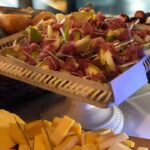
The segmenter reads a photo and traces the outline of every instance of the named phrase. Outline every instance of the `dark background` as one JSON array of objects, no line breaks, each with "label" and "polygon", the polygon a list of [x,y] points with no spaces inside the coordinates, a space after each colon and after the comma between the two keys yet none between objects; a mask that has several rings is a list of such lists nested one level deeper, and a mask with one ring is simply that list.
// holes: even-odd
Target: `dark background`
[{"label": "dark background", "polygon": [[[130,15],[134,13],[137,10],[143,10],[147,12],[149,11],[150,1],[148,0],[139,0],[135,1],[131,0],[66,0],[67,2],[67,8],[66,12],[70,12],[78,9],[81,7],[85,6],[87,3],[92,2],[93,6],[94,6],[95,10],[100,11],[102,11],[108,14],[117,14],[121,12],[122,12],[126,13]],[[38,9],[45,9],[56,12],[55,11],[53,8],[47,5],[49,2],[49,5],[51,0],[12,0],[14,1],[6,0],[1,0],[0,2],[0,6],[20,7],[22,7],[24,8],[29,6]],[[61,1],[63,0],[59,0]]]}]

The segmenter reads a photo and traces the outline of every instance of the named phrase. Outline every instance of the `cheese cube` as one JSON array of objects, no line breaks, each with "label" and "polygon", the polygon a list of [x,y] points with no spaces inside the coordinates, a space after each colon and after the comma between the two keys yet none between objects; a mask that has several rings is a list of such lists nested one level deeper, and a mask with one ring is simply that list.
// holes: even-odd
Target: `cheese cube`
[{"label": "cheese cube", "polygon": [[109,139],[111,139],[117,136],[111,133],[113,132],[111,132],[103,135],[100,135],[96,140],[98,144],[99,142],[99,144],[104,142],[108,140]]},{"label": "cheese cube", "polygon": [[85,144],[87,145],[83,145],[81,148],[81,150],[97,150],[97,148],[96,144]]},{"label": "cheese cube", "polygon": [[[23,133],[17,124],[18,123],[10,123],[9,126],[9,132],[12,139],[15,143],[20,144],[27,144],[27,142]],[[23,131],[24,129],[24,124],[20,124],[20,125],[22,129]]]},{"label": "cheese cube", "polygon": [[15,123],[17,119],[17,123],[18,122],[21,124],[25,124],[24,120],[23,120],[18,116],[17,115],[12,113],[12,115],[16,120],[15,119]]},{"label": "cheese cube", "polygon": [[122,142],[128,139],[129,138],[127,134],[123,133],[119,134],[112,138],[109,138],[109,139],[102,142],[98,144],[100,150],[101,149],[106,149],[112,146],[113,145],[115,144],[113,143],[117,143]]},{"label": "cheese cube", "polygon": [[[44,128],[41,128],[41,132],[42,136],[46,149],[47,150],[52,150],[52,145],[50,140],[50,136],[49,133],[50,135],[49,128],[46,128],[46,131],[45,130]],[[48,135],[46,134],[48,133]],[[46,132],[47,131],[47,133]]]},{"label": "cheese cube", "polygon": [[98,136],[97,133],[93,132],[90,132],[86,134],[86,137],[85,144],[94,144],[95,143]]},{"label": "cheese cube", "polygon": [[74,147],[70,150],[81,150],[81,147],[77,145],[77,146]]},{"label": "cheese cube", "polygon": [[126,140],[122,142],[123,144],[131,148],[134,148],[135,144],[133,141],[129,140]]},{"label": "cheese cube", "polygon": [[11,148],[17,144],[13,141],[13,140],[10,135],[9,128],[9,124],[12,123],[16,123],[16,119],[20,124],[24,124],[25,122],[18,116],[14,114],[12,114],[5,110],[1,109],[0,110],[0,149],[5,150],[7,150]]},{"label": "cheese cube", "polygon": [[44,140],[42,134],[38,134],[40,135],[36,135],[34,138],[34,150],[46,150],[46,145],[45,147]]},{"label": "cheese cube", "polygon": [[64,141],[54,149],[57,150],[70,150],[78,143],[79,139],[77,136],[68,136],[68,138],[67,136],[65,140],[64,138]]},{"label": "cheese cube", "polygon": [[[71,127],[70,132],[73,132],[78,135],[81,134],[81,127],[80,123],[75,122],[73,126]],[[59,123],[63,120],[61,119],[63,118],[55,117],[52,122],[52,126],[55,127],[59,124],[61,124]]]},{"label": "cheese cube", "polygon": [[99,135],[103,135],[112,133],[113,134],[114,134],[111,129],[103,128],[105,129],[100,129],[96,131]]},{"label": "cheese cube", "polygon": [[10,136],[9,131],[9,125],[8,127],[6,123],[6,127],[3,123],[3,127],[0,123],[0,149],[3,150],[7,150],[11,148],[16,145],[15,143]]},{"label": "cheese cube", "polygon": [[81,127],[80,123],[75,122],[73,126],[71,127],[70,131],[73,131],[75,134],[80,135],[82,130]]},{"label": "cheese cube", "polygon": [[28,144],[19,144],[19,149],[17,150],[31,150],[30,147],[31,145],[31,148],[33,148],[33,140],[28,141],[30,142],[30,145],[30,146]]},{"label": "cheese cube", "polygon": [[[38,120],[25,124],[25,127],[24,127],[27,134],[29,138],[32,138],[37,135],[41,133],[41,128],[43,127],[43,123],[42,120]],[[50,127],[51,127],[51,122],[44,120],[45,126]]]},{"label": "cheese cube", "polygon": [[114,144],[109,148],[107,149],[110,150],[133,150],[128,147],[120,143],[116,143]]},{"label": "cheese cube", "polygon": [[82,132],[84,133],[81,133],[79,137],[80,141],[79,140],[80,145],[84,145],[85,144],[86,136],[86,132]]},{"label": "cheese cube", "polygon": [[53,143],[53,144],[58,145],[60,144],[62,140],[66,137],[70,129],[73,125],[75,121],[72,119],[66,116],[64,117],[63,118],[61,122],[54,130],[51,134],[50,137]]},{"label": "cheese cube", "polygon": [[30,147],[28,145],[24,144],[20,144],[19,147],[19,149],[17,150],[30,150]]},{"label": "cheese cube", "polygon": [[55,127],[59,124],[60,124],[60,123],[62,120],[62,118],[56,117],[52,120],[52,126]]}]

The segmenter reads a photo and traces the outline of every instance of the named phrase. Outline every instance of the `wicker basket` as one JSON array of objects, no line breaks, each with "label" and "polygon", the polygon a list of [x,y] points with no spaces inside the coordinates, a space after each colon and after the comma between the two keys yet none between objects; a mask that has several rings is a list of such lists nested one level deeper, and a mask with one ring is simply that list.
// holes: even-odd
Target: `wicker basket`
[{"label": "wicker basket", "polygon": [[[108,107],[114,100],[117,105],[120,104],[140,88],[148,82],[148,78],[147,78],[146,74],[150,69],[150,55],[146,56],[137,63],[109,83],[101,83],[85,79],[62,72],[52,70],[48,70],[35,66],[30,65],[11,56],[7,57],[0,55],[0,74],[29,84],[50,91],[66,96],[74,100],[82,101],[83,102],[94,105],[98,107]],[[0,48],[2,48],[10,46],[17,40],[18,43],[22,43],[25,39],[24,32],[16,34],[0,40]],[[19,90],[22,88],[16,88],[16,84],[14,88],[10,89],[13,94],[13,89],[16,90],[17,94],[21,95],[25,92],[21,93]],[[26,85],[26,91],[33,91]],[[142,80],[139,82],[139,75]],[[7,85],[2,85],[2,87],[7,87]],[[130,79],[134,78],[133,83]],[[9,93],[10,97],[12,95]],[[138,76],[135,75],[138,74]]]},{"label": "wicker basket", "polygon": [[[84,79],[62,72],[51,70],[46,70],[36,66],[32,66],[19,60],[15,58],[10,56],[9,58],[1,55],[0,58],[0,74],[29,84],[50,91],[69,97],[75,100],[77,100],[94,105],[100,107],[107,107],[108,104],[112,102],[113,99],[112,94],[111,88],[109,84],[104,84]],[[25,39],[24,36],[24,32],[20,32],[20,33],[15,34],[0,40],[0,48],[2,48],[10,46],[17,40],[18,43],[22,43]],[[18,90],[20,90],[18,87],[17,94],[19,94]]]}]

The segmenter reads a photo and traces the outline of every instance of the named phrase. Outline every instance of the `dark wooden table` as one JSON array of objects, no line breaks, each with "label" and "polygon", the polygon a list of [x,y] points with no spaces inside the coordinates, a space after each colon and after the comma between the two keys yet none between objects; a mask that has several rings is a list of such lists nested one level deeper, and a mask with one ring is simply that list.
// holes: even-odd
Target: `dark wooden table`
[{"label": "dark wooden table", "polygon": [[136,143],[135,146],[135,150],[136,150],[137,147],[148,147],[150,150],[150,139],[145,139],[133,137],[129,138]]}]

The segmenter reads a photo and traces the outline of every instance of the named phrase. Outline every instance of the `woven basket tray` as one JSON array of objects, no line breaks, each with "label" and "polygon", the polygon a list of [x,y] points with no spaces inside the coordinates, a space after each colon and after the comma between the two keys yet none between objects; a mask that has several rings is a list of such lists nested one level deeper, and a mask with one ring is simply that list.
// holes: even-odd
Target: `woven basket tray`
[{"label": "woven basket tray", "polygon": [[[46,70],[36,66],[32,66],[17,59],[13,57],[9,57],[0,56],[0,74],[11,78],[19,80],[34,86],[50,91],[69,97],[73,99],[81,101],[100,107],[107,107],[105,106],[112,102],[112,93],[110,85],[96,82],[84,79],[68,74],[65,73],[52,70]],[[20,32],[20,33],[15,34],[8,37],[0,40],[0,48],[2,48],[10,46],[14,43],[15,40],[21,44],[24,40],[24,32]]]},{"label": "woven basket tray", "polygon": [[[62,72],[51,70],[46,70],[36,66],[32,66],[13,57],[7,57],[0,55],[0,74],[29,84],[35,86],[39,87],[46,90],[54,92],[61,95],[66,96],[74,100],[80,101],[100,107],[108,107],[113,101],[118,105],[120,104],[140,88],[148,82],[148,79],[146,74],[149,70],[150,66],[150,56],[146,56],[142,59],[136,64],[119,76],[113,80],[109,83],[100,83],[93,81],[84,79]],[[11,46],[16,39],[21,44],[24,39],[24,32],[16,34],[0,40],[0,48]],[[134,78],[134,81],[131,81],[130,78]],[[140,76],[141,80],[138,82]],[[139,76],[135,76],[137,73]],[[17,94],[21,93],[17,91]],[[126,84],[126,86],[123,85]]]}]

